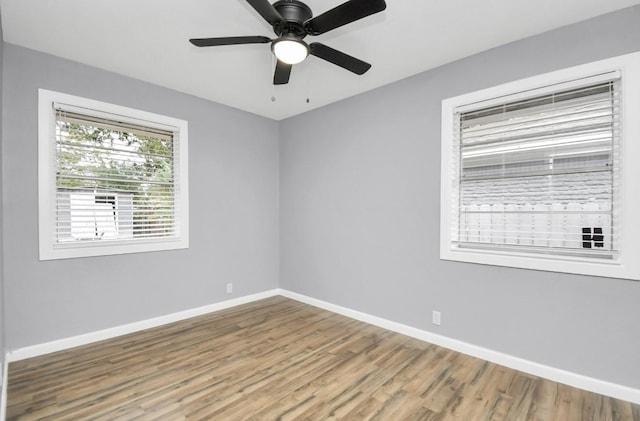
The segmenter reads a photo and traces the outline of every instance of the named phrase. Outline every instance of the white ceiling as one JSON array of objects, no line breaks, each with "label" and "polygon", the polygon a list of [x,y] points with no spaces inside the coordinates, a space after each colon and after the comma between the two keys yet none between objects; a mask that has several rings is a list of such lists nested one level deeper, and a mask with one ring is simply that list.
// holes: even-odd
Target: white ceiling
[{"label": "white ceiling", "polygon": [[[387,0],[387,10],[312,39],[371,63],[373,68],[361,77],[314,57],[294,66],[289,85],[273,87],[272,82],[274,64],[269,44],[261,44],[198,48],[188,42],[188,38],[252,35],[273,36],[271,27],[243,0],[0,0],[0,8],[4,41],[90,65],[180,91],[277,120],[283,119],[404,78],[490,48],[619,9],[638,4],[640,0]],[[345,0],[305,0],[316,16]]]}]

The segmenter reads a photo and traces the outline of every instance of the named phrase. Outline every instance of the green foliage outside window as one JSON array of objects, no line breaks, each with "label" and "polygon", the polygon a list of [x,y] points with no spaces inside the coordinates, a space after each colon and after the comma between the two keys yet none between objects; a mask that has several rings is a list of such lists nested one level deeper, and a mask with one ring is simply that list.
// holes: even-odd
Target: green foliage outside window
[{"label": "green foliage outside window", "polygon": [[171,133],[163,133],[156,136],[152,133],[147,135],[141,130],[122,130],[117,127],[82,124],[63,117],[57,119],[56,125],[57,143],[57,170],[56,185],[59,190],[85,192],[93,192],[97,194],[129,193],[133,199],[133,236],[169,236],[173,233],[174,211],[174,201],[173,138]]}]

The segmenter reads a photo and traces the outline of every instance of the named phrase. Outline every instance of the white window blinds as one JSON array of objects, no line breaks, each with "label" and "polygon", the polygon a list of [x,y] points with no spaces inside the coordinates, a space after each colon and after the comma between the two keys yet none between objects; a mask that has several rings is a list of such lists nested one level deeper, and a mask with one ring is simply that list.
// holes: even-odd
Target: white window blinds
[{"label": "white window blinds", "polygon": [[454,169],[455,201],[451,238],[460,247],[614,259],[618,251],[618,220],[620,149],[620,81],[616,72],[589,80],[545,88],[540,90],[492,101],[489,105],[477,104],[458,109],[454,118]]},{"label": "white window blinds", "polygon": [[134,123],[101,113],[83,113],[75,108],[54,103],[55,113],[56,218],[55,229],[55,243],[59,246],[80,242],[117,242],[177,238],[180,214],[176,199],[177,173],[175,164],[178,149],[173,146],[178,140],[173,130],[142,122]]}]

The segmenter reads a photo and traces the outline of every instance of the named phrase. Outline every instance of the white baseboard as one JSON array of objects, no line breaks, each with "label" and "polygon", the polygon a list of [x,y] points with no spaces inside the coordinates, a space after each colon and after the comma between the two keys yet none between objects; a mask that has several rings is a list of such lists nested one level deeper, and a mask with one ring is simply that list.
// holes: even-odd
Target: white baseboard
[{"label": "white baseboard", "polygon": [[18,349],[9,352],[5,358],[5,362],[12,362],[43,355],[120,336],[139,331],[160,326],[198,316],[229,308],[274,296],[279,295],[279,289],[277,289],[267,291],[212,304],[167,315],[106,329],[76,336]]},{"label": "white baseboard", "polygon": [[306,296],[293,292],[280,289],[279,294],[286,297],[389,330],[475,357],[543,378],[592,392],[635,403],[640,405],[640,390],[625,386],[601,380],[534,362],[482,347],[398,323]]},{"label": "white baseboard", "polygon": [[6,393],[9,362],[30,358],[135,332],[210,313],[278,295],[282,296],[396,332],[427,342],[530,374],[596,393],[635,403],[640,405],[640,390],[593,378],[548,366],[475,345],[402,324],[282,289],[275,289],[176,313],[73,337],[63,339],[10,351],[5,357],[4,365],[0,414],[0,421],[4,421],[6,406]]},{"label": "white baseboard", "polygon": [[7,397],[8,373],[8,364],[9,362],[6,355],[3,362],[2,379],[2,388],[0,398],[0,421],[5,421],[6,417]]}]

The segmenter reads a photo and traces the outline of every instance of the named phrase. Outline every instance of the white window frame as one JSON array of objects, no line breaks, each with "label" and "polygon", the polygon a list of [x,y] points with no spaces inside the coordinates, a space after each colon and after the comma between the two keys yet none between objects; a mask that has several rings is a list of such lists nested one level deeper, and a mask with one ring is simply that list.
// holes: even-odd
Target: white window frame
[{"label": "white window frame", "polygon": [[[38,90],[38,151],[39,213],[39,252],[40,260],[48,260],[133,253],[168,250],[189,248],[188,156],[188,121],[113,104],[43,89]],[[55,131],[56,119],[54,104],[59,104],[75,108],[88,115],[110,118],[116,117],[121,121],[146,125],[150,127],[169,129],[174,133],[175,142],[174,147],[176,151],[174,165],[177,182],[175,196],[175,207],[180,210],[175,230],[175,237],[159,239],[147,239],[101,242],[72,242],[68,244],[56,244],[56,140]]]},{"label": "white window frame", "polygon": [[[447,260],[598,276],[640,280],[640,264],[638,239],[640,239],[640,195],[637,188],[640,177],[640,165],[638,161],[640,154],[640,53],[632,53],[504,84],[447,99],[442,102],[441,167],[440,259]],[[477,103],[494,100],[498,101],[503,97],[564,83],[575,80],[616,71],[620,72],[622,97],[621,112],[621,167],[619,223],[620,228],[618,257],[610,260],[554,255],[535,255],[524,252],[462,248],[454,243],[451,228],[454,202],[452,198],[456,190],[452,161],[460,158],[453,156],[454,135],[453,131],[455,110]]]}]

